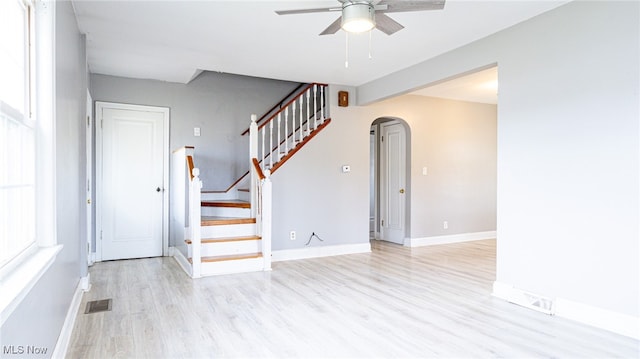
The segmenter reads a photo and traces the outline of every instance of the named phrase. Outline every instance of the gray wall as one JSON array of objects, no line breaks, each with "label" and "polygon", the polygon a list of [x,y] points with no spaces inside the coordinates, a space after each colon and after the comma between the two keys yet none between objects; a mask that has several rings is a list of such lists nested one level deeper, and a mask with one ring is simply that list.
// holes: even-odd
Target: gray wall
[{"label": "gray wall", "polygon": [[[224,190],[249,169],[248,150],[248,135],[240,136],[243,131],[249,127],[251,114],[262,115],[298,85],[297,83],[210,72],[204,72],[187,85],[150,80],[143,80],[91,74],[91,91],[94,101],[103,101],[166,107],[170,107],[170,149],[174,150],[183,146],[194,146],[196,166],[200,168],[204,190]],[[193,131],[194,127],[201,127],[201,137],[194,137]]]},{"label": "gray wall", "polygon": [[[319,235],[325,242],[313,241],[312,246],[364,243],[369,242],[370,182],[370,127],[376,119],[384,117],[401,118],[409,127],[410,160],[409,191],[410,214],[407,236],[413,238],[491,231],[496,229],[496,106],[407,95],[368,106],[331,107],[332,123],[274,174],[273,250],[303,248],[312,231]],[[296,230],[298,238],[295,242],[288,239],[290,230]],[[341,165],[351,165],[351,173],[341,173]],[[430,172],[426,177],[422,175],[422,166],[427,166]],[[449,221],[449,229],[444,231],[441,224],[445,220]],[[331,88],[331,96],[337,98],[337,88]]]},{"label": "gray wall", "polygon": [[497,281],[553,298],[561,298],[634,317],[640,316],[639,191],[639,120],[640,6],[639,2],[576,1],[434,59],[358,87],[358,103],[370,103],[450,76],[497,63],[499,68],[497,229],[498,237]]},{"label": "gray wall", "polygon": [[78,30],[71,3],[66,1],[55,2],[56,12],[55,69],[56,79],[56,124],[56,178],[57,242],[64,246],[56,260],[4,324],[1,329],[2,345],[26,346],[31,345],[48,348],[47,357],[52,354],[79,279],[87,273],[85,237],[86,228],[83,184],[85,174],[84,121],[87,81],[84,41]]}]

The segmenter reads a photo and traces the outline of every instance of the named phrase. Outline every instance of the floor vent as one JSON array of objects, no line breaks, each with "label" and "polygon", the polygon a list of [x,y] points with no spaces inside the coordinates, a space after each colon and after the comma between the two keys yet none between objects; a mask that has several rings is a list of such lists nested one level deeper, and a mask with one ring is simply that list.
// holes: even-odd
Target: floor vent
[{"label": "floor vent", "polygon": [[532,309],[548,314],[553,314],[553,300],[550,298],[540,296],[536,294],[514,289],[507,301]]},{"label": "floor vent", "polygon": [[88,302],[85,310],[85,314],[90,314],[94,313],[107,311],[111,311],[112,307],[112,299],[105,299],[101,300],[97,300]]}]

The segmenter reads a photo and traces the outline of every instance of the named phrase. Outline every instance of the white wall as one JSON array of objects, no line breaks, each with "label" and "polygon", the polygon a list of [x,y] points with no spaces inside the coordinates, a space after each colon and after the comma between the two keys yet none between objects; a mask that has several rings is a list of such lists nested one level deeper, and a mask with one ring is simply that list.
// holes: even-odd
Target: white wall
[{"label": "white wall", "polygon": [[[319,234],[325,242],[314,240],[310,246],[322,246],[367,243],[369,239],[370,184],[369,135],[372,122],[381,117],[401,118],[410,128],[410,188],[408,192],[411,217],[407,233],[409,238],[425,238],[443,235],[495,231],[496,197],[496,106],[415,96],[405,96],[367,106],[331,107],[332,123],[273,175],[274,197],[273,250],[302,249],[312,232]],[[295,242],[287,239],[291,230],[297,230],[298,238]],[[351,173],[341,173],[341,165],[351,165]],[[449,230],[444,230],[441,223],[445,220],[449,221]],[[428,166],[428,176],[422,176],[422,166]],[[337,88],[332,87],[330,95],[337,99]]]},{"label": "white wall", "polygon": [[498,237],[497,281],[546,296],[573,301],[638,320],[640,313],[639,182],[639,80],[640,6],[638,2],[576,1],[486,38],[415,66],[364,85],[358,88],[359,103],[370,103],[456,74],[497,63],[499,68],[497,229]]},{"label": "white wall", "polygon": [[[55,39],[56,112],[55,116],[56,146],[56,210],[57,242],[64,246],[55,261],[2,326],[0,335],[2,345],[26,346],[31,345],[47,348],[47,355],[32,355],[39,358],[49,357],[53,352],[80,277],[85,275],[87,271],[86,256],[84,178],[85,174],[84,123],[87,77],[85,56],[84,39],[79,33],[71,3],[67,1],[56,1],[55,6]],[[25,354],[20,357],[30,357]]]},{"label": "white wall", "polygon": [[[91,93],[95,101],[115,102],[166,107],[170,108],[171,123],[170,128],[170,150],[185,146],[195,146],[196,166],[200,168],[204,190],[224,190],[249,169],[248,150],[248,136],[239,136],[250,125],[250,115],[254,113],[260,116],[279,101],[298,85],[297,83],[210,72],[205,72],[188,84],[171,83],[152,80],[133,79],[95,74],[91,74]],[[201,136],[196,138],[193,134],[194,127],[201,127]]]}]

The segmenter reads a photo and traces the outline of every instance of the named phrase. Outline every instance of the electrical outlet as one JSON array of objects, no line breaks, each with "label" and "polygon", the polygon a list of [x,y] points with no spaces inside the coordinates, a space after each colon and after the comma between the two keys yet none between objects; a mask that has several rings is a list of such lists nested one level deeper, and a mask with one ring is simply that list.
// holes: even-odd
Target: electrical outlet
[{"label": "electrical outlet", "polygon": [[448,221],[444,221],[443,224],[443,229],[448,229],[449,225],[448,227]]},{"label": "electrical outlet", "polygon": [[296,240],[296,231],[290,231],[290,240]]}]

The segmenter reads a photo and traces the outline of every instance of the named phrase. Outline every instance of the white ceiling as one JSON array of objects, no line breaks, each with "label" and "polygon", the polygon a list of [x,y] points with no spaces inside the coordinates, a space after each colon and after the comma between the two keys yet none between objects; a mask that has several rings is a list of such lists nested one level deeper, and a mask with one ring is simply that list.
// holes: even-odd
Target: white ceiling
[{"label": "white ceiling", "polygon": [[371,35],[372,59],[368,58],[369,35],[349,35],[349,67],[345,68],[345,33],[340,31],[334,35],[322,36],[317,35],[339,16],[336,12],[278,16],[275,10],[336,6],[338,1],[219,1],[114,0],[110,1],[73,0],[80,31],[87,35],[87,53],[90,71],[94,73],[183,83],[187,83],[202,70],[214,71],[300,82],[318,82],[357,86],[423,61],[496,32],[568,2],[564,0],[499,0],[495,1],[475,0],[447,0],[444,10],[389,14],[392,18],[404,25],[404,29],[389,37],[376,29]]}]

